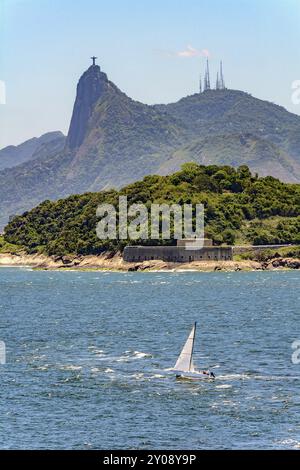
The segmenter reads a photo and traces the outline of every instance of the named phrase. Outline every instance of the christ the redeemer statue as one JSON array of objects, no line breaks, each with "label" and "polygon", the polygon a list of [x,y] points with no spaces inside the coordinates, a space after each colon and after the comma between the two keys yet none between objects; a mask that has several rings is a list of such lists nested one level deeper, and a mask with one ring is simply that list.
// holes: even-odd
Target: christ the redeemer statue
[{"label": "christ the redeemer statue", "polygon": [[97,65],[95,63],[95,59],[96,61],[97,57],[93,56],[91,58],[93,62],[93,66]]}]

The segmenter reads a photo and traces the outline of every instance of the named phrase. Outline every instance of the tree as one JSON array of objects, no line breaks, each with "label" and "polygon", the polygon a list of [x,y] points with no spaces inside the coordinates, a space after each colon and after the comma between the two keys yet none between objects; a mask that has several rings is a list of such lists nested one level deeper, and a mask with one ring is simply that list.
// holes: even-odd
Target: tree
[{"label": "tree", "polygon": [[234,245],[236,236],[234,231],[230,229],[225,229],[223,233],[223,242],[229,245]]}]

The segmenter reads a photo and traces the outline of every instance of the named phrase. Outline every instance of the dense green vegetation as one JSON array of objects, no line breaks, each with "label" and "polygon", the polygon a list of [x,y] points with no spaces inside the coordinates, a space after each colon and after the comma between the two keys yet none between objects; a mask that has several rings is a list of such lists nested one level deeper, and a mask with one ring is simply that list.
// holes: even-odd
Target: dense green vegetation
[{"label": "dense green vegetation", "polygon": [[[247,166],[241,166],[237,169],[227,166],[203,166],[192,163],[185,163],[180,171],[168,176],[147,176],[141,181],[128,185],[119,191],[113,190],[72,196],[55,202],[45,201],[32,210],[14,218],[6,227],[4,237],[6,242],[25,246],[29,253],[42,252],[52,255],[77,254],[97,254],[105,250],[115,251],[123,248],[130,240],[101,240],[97,238],[96,231],[97,218],[96,209],[99,204],[104,202],[113,204],[117,208],[119,195],[127,195],[129,205],[140,202],[145,204],[149,207],[152,202],[161,203],[203,203],[205,207],[206,236],[213,238],[215,244],[227,243],[268,244],[292,243],[300,245],[300,184],[284,184],[273,177],[260,178],[251,174]],[[166,243],[157,239],[154,243]],[[149,243],[154,244],[153,239]],[[169,243],[175,243],[172,239]]]},{"label": "dense green vegetation", "polygon": [[5,240],[3,236],[0,236],[0,254],[6,254],[4,253],[15,254],[21,251],[23,248],[22,246],[9,243]]},{"label": "dense green vegetation", "polygon": [[235,261],[245,260],[249,260],[249,259],[260,262],[263,262],[277,258],[300,258],[300,246],[289,246],[287,247],[282,247],[274,249],[269,248],[256,251],[254,249],[246,251],[239,255],[235,255]]}]

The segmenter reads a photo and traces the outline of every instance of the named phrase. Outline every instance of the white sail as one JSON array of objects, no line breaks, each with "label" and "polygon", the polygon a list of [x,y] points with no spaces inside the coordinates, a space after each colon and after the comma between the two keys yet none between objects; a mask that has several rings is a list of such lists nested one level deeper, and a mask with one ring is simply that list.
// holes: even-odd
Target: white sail
[{"label": "white sail", "polygon": [[187,340],[174,367],[175,370],[177,370],[185,372],[189,372],[194,371],[194,367],[192,359],[194,343],[196,327],[196,323],[193,327]]}]

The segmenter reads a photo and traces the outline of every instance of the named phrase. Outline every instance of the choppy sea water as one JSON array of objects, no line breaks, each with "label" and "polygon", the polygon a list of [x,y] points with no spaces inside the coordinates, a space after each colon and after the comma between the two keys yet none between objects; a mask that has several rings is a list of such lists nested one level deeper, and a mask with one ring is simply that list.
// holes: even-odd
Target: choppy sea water
[{"label": "choppy sea water", "polygon": [[[81,449],[147,448],[190,449],[292,449],[300,448],[300,364],[292,364],[292,341],[300,338],[299,318],[300,272],[200,273],[117,273],[91,272],[49,272],[3,268],[0,272],[0,340],[5,341],[7,350],[7,364],[0,366],[0,445],[2,449],[20,448]],[[195,363],[201,368],[211,367],[216,375],[216,382],[177,382],[169,368],[173,366],[194,321],[199,322],[195,350]]]}]

